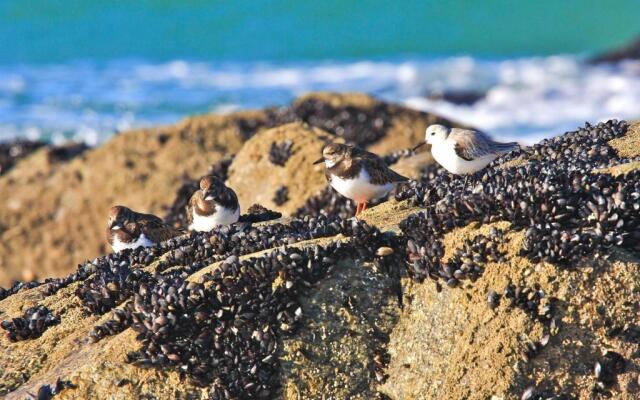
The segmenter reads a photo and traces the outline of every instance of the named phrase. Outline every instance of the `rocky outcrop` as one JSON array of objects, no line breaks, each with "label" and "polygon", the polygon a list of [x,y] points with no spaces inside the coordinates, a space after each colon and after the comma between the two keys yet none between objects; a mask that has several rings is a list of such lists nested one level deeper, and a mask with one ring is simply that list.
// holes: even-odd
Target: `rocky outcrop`
[{"label": "rocky outcrop", "polygon": [[[34,338],[12,342],[7,334],[0,336],[0,394],[12,399],[38,393],[59,378],[70,383],[60,390],[59,398],[317,398],[404,399],[408,398],[501,399],[560,396],[633,399],[639,396],[637,359],[640,352],[638,217],[638,148],[632,146],[640,131],[640,125],[611,124],[595,127],[587,126],[572,134],[503,158],[484,175],[465,182],[431,166],[416,172],[420,182],[401,190],[395,198],[365,211],[360,221],[343,219],[334,215],[284,219],[222,228],[207,234],[190,234],[155,247],[106,256],[84,264],[66,279],[15,292],[0,301],[0,319],[21,318],[30,307],[43,306],[59,322],[34,330]],[[319,146],[327,133],[298,123],[256,133],[237,154],[229,171],[228,182],[246,180],[238,160],[247,159],[272,170],[264,179],[292,179],[306,165],[307,147]],[[272,142],[292,141],[291,153],[282,166],[268,160]],[[410,169],[429,159],[420,154],[400,159]],[[537,224],[547,216],[553,229]],[[565,174],[558,168],[573,167]],[[564,152],[565,144],[576,152]]]},{"label": "rocky outcrop", "polygon": [[[327,183],[322,166],[312,164],[322,153],[323,146],[332,139],[331,135],[317,128],[313,128],[296,123],[292,123],[266,130],[249,139],[235,157],[229,169],[229,178],[226,183],[236,191],[243,211],[251,205],[257,203],[288,215],[302,205],[306,199],[320,191]],[[287,146],[289,157],[281,157],[274,162],[272,155],[279,146]],[[278,199],[278,190],[286,192],[286,197]]]},{"label": "rocky outcrop", "polygon": [[0,206],[0,284],[6,285],[15,279],[56,276],[69,272],[80,262],[107,252],[103,235],[106,213],[113,204],[124,204],[137,209],[159,214],[168,205],[182,178],[205,170],[211,164],[227,154],[236,152],[243,143],[238,131],[237,121],[252,118],[259,118],[260,113],[245,113],[228,117],[216,116],[191,118],[175,126],[136,131],[118,135],[107,143],[65,163],[50,164],[48,149],[43,149],[22,160],[0,178],[0,192],[7,195]]},{"label": "rocky outcrop", "polygon": [[614,49],[603,53],[596,56],[590,59],[589,62],[594,64],[607,63],[612,63],[621,61],[626,60],[635,60],[640,59],[640,37],[619,48]]},{"label": "rocky outcrop", "polygon": [[[418,112],[382,102],[361,94],[318,93],[304,96],[285,108],[191,117],[173,126],[144,129],[119,134],[103,145],[87,151],[72,159],[59,151],[52,155],[50,148],[43,148],[18,161],[13,168],[0,176],[0,192],[6,195],[0,206],[0,285],[7,286],[15,280],[29,280],[64,275],[72,271],[78,263],[108,252],[103,235],[106,211],[114,204],[124,204],[137,210],[166,216],[180,227],[182,207],[190,196],[189,190],[179,191],[207,172],[211,165],[238,152],[245,141],[261,130],[292,122],[303,123],[326,130],[328,134],[365,146],[378,153],[385,154],[414,145],[421,137],[427,124],[441,119],[430,114]],[[280,199],[287,198],[281,209],[289,211],[306,199],[298,197],[297,189],[306,186],[287,183],[289,194],[280,193]],[[275,188],[270,188],[263,196],[273,200]],[[300,195],[307,196],[307,189],[301,190]]]}]

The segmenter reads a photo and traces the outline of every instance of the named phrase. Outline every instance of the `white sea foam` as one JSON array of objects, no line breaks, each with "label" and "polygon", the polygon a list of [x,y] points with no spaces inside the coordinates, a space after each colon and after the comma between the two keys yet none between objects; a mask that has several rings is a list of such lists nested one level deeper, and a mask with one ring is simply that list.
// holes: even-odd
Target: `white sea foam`
[{"label": "white sea foam", "polygon": [[[504,60],[480,60],[468,57],[374,61],[293,63],[212,63],[178,60],[162,63],[126,60],[104,63],[78,62],[61,65],[27,66],[0,66],[0,140],[15,137],[42,137],[54,141],[83,140],[90,144],[101,143],[115,132],[142,126],[171,123],[189,114],[211,112],[228,112],[233,110],[287,104],[292,98],[306,92],[320,90],[368,92],[387,100],[398,102],[419,110],[432,111],[490,132],[498,137],[530,143],[574,128],[586,121],[595,122],[611,118],[626,119],[640,118],[640,62],[629,61],[611,65],[589,66],[572,55]],[[448,91],[477,92],[487,94],[472,105],[461,105],[431,98],[427,94]]]}]

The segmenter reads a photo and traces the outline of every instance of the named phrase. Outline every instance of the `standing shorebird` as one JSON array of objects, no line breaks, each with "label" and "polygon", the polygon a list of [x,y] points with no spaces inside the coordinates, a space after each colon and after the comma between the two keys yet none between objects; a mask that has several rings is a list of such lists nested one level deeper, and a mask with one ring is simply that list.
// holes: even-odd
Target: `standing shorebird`
[{"label": "standing shorebird", "polygon": [[107,240],[116,253],[125,249],[134,249],[140,247],[148,247],[170,239],[183,233],[183,232],[170,226],[163,222],[159,217],[149,214],[138,213],[124,206],[115,206],[110,209],[109,214],[107,232]]},{"label": "standing shorebird", "polygon": [[325,174],[331,186],[340,194],[355,201],[357,205],[356,216],[366,209],[368,201],[380,198],[389,193],[397,183],[408,181],[409,179],[391,170],[381,158],[374,154],[353,146],[342,144],[330,143],[323,148],[322,157],[313,164],[324,163],[326,168]]},{"label": "standing shorebird", "polygon": [[484,168],[499,156],[506,153],[520,148],[517,142],[503,143],[494,141],[485,133],[469,129],[450,128],[438,124],[429,126],[426,130],[425,141],[414,148],[415,150],[425,144],[430,144],[432,156],[440,165],[453,174],[460,175],[472,174]]},{"label": "standing shorebird", "polygon": [[187,206],[187,217],[189,226],[189,230],[200,231],[211,231],[215,226],[231,224],[238,221],[240,214],[240,209],[238,199],[236,194],[232,189],[228,187],[218,178],[212,175],[201,177],[200,184],[200,189],[193,194]]}]

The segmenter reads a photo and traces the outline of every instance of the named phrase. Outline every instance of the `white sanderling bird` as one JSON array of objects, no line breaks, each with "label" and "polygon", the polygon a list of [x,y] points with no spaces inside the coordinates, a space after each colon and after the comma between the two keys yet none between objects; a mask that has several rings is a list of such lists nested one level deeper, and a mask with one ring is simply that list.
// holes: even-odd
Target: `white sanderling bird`
[{"label": "white sanderling bird", "polygon": [[366,209],[368,201],[380,198],[389,193],[397,183],[408,181],[407,178],[391,170],[381,158],[374,154],[353,146],[343,144],[331,143],[323,148],[322,157],[313,163],[316,164],[324,162],[326,167],[325,174],[331,186],[340,194],[355,201],[357,205],[356,216]]},{"label": "white sanderling bird", "polygon": [[173,228],[155,215],[139,213],[132,210],[124,206],[115,206],[110,209],[108,220],[107,233],[107,240],[116,253],[125,249],[134,249],[140,247],[148,247],[170,239],[183,233],[181,230]]},{"label": "white sanderling bird", "polygon": [[199,185],[200,189],[193,194],[187,207],[187,215],[189,230],[207,232],[219,225],[225,225],[234,223],[238,221],[240,214],[240,207],[236,193],[217,177],[212,175],[208,175],[201,178]]},{"label": "white sanderling bird", "polygon": [[458,175],[472,174],[484,168],[499,156],[519,148],[518,142],[501,143],[494,141],[486,134],[476,130],[446,127],[442,125],[435,124],[429,126],[426,130],[425,141],[414,148],[415,150],[425,144],[430,144],[433,158],[443,167],[451,173]]}]

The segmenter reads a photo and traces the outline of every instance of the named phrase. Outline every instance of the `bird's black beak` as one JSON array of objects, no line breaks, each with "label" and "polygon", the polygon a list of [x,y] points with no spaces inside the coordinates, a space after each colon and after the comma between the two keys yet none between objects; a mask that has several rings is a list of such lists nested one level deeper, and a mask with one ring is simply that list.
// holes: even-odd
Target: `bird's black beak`
[{"label": "bird's black beak", "polygon": [[421,143],[412,148],[411,151],[413,152],[420,148],[421,147],[427,143],[425,142],[421,142]]},{"label": "bird's black beak", "polygon": [[315,164],[313,165],[319,164],[323,162],[324,162],[324,158],[321,158],[312,163]]}]

